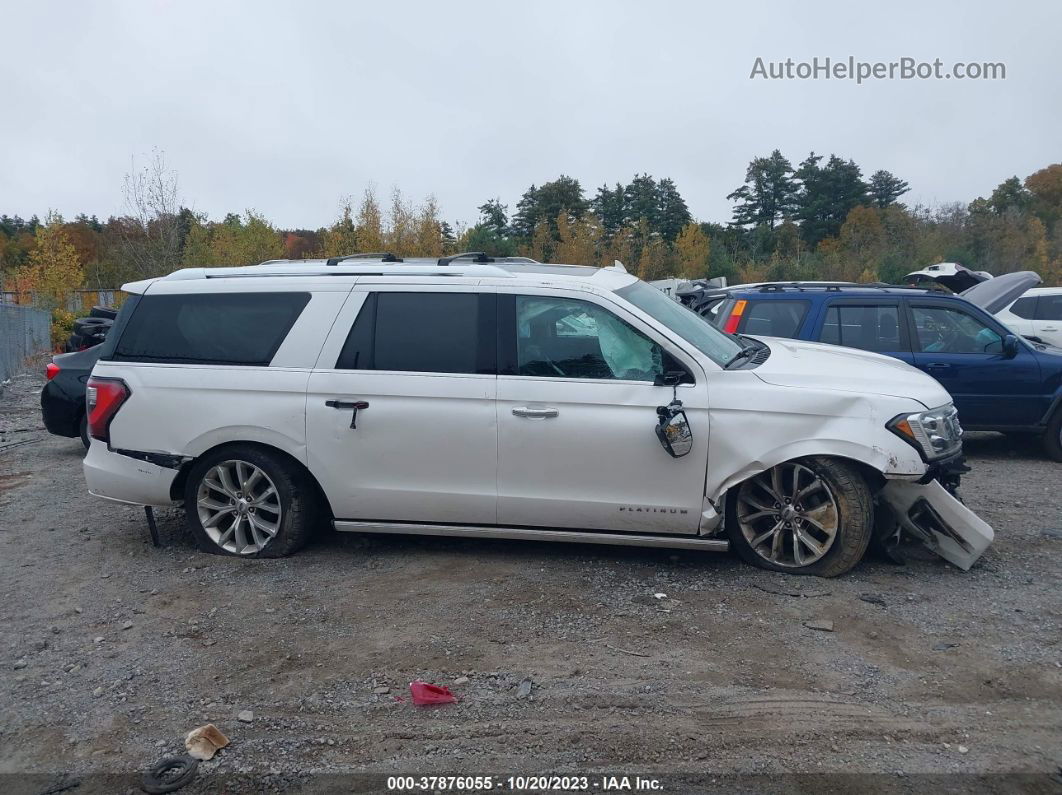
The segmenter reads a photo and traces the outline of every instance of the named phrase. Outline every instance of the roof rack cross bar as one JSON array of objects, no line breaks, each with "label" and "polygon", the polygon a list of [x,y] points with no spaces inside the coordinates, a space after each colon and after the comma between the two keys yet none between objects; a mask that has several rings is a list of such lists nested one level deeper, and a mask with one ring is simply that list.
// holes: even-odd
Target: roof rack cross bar
[{"label": "roof rack cross bar", "polygon": [[437,262],[437,266],[448,266],[457,259],[472,259],[473,263],[482,264],[494,262],[495,260],[484,252],[480,251],[470,251],[456,254],[447,257],[439,258]]},{"label": "roof rack cross bar", "polygon": [[346,260],[359,259],[378,259],[382,262],[391,262],[396,263],[405,261],[390,252],[374,252],[372,253],[358,253],[347,255],[328,258],[325,262],[326,266],[334,266]]}]

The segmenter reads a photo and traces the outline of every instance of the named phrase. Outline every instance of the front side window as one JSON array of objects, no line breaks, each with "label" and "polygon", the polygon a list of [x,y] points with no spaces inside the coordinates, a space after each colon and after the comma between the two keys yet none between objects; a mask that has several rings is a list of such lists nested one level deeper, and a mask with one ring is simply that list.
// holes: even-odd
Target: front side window
[{"label": "front side window", "polygon": [[791,338],[796,337],[808,309],[808,302],[801,300],[768,300],[764,301],[750,301],[750,306],[744,311],[744,324],[741,330],[743,334]]},{"label": "front side window", "polygon": [[310,293],[233,293],[146,295],[140,298],[109,358],[119,361],[257,366],[267,366],[310,299]]},{"label": "front side window", "polygon": [[897,305],[835,305],[828,308],[820,339],[821,342],[857,348],[875,352],[897,352],[901,350],[901,344],[899,330],[899,314]]},{"label": "front side window", "polygon": [[964,311],[950,308],[913,306],[912,310],[917,333],[918,351],[932,353],[955,353],[959,354],[980,353],[1001,353],[1003,348],[1001,336],[982,322]]},{"label": "front side window", "polygon": [[373,292],[368,295],[349,333],[336,365],[336,369],[378,370],[441,373],[492,373],[494,368],[493,348],[486,344],[494,340],[493,295],[462,293]]},{"label": "front side window", "polygon": [[661,347],[610,312],[592,303],[575,299],[540,296],[515,296],[517,374],[528,376],[620,380],[651,381],[664,372],[666,357]]}]

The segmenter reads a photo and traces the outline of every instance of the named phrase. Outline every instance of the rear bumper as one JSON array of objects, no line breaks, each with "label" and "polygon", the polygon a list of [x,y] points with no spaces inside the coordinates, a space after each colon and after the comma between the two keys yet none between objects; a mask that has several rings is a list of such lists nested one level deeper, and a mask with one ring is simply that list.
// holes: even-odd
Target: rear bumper
[{"label": "rear bumper", "polygon": [[139,505],[168,506],[175,504],[170,495],[170,488],[178,473],[176,469],[162,467],[110,451],[105,443],[94,439],[83,462],[83,469],[89,492],[95,496],[117,501]]},{"label": "rear bumper", "polygon": [[55,386],[53,382],[48,382],[43,389],[40,398],[43,422],[48,432],[54,435],[69,437],[76,437],[80,435],[80,425],[81,417],[84,413],[84,397],[79,401],[72,399]]}]

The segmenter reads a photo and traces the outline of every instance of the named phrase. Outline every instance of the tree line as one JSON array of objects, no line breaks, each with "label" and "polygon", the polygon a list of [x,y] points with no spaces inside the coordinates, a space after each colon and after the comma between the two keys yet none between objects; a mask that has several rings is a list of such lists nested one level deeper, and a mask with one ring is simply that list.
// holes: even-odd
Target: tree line
[{"label": "tree line", "polygon": [[528,188],[511,207],[496,195],[479,206],[477,222],[466,226],[445,221],[433,196],[413,203],[397,187],[383,198],[373,187],[341,205],[332,223],[315,229],[283,229],[252,209],[213,220],[182,202],[175,177],[160,154],[125,178],[126,213],[104,220],[82,214],[69,221],[53,213],[43,219],[0,215],[0,273],[5,291],[36,295],[38,302],[60,307],[63,293],[75,287],[110,288],[127,281],[161,275],[183,266],[245,265],[270,259],[332,256],[361,251],[391,251],[398,255],[435,257],[464,250],[481,250],[496,255],[524,255],[540,260],[601,266],[619,260],[643,278],[726,276],[730,282],[809,279],[897,282],[907,272],[937,261],[957,261],[973,269],[1001,273],[1025,268],[1040,272],[1047,284],[1062,284],[1062,164],[1051,164],[1022,179],[1013,176],[974,201],[929,207],[904,205],[909,183],[887,171],[878,169],[866,178],[854,160],[812,153],[796,166],[778,150],[749,162],[744,181],[727,196],[733,204],[733,218],[723,223],[694,219],[674,180],[642,173],[588,193],[577,179],[566,175]]}]

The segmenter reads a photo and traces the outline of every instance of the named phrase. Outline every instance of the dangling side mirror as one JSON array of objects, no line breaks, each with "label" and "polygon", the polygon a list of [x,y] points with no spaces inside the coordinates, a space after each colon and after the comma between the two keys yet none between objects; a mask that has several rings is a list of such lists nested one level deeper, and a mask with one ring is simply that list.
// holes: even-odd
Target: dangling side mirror
[{"label": "dangling side mirror", "polygon": [[682,457],[691,451],[693,442],[692,435],[681,401],[673,400],[669,405],[656,407],[659,421],[655,429],[658,439],[666,451],[674,458]]}]

